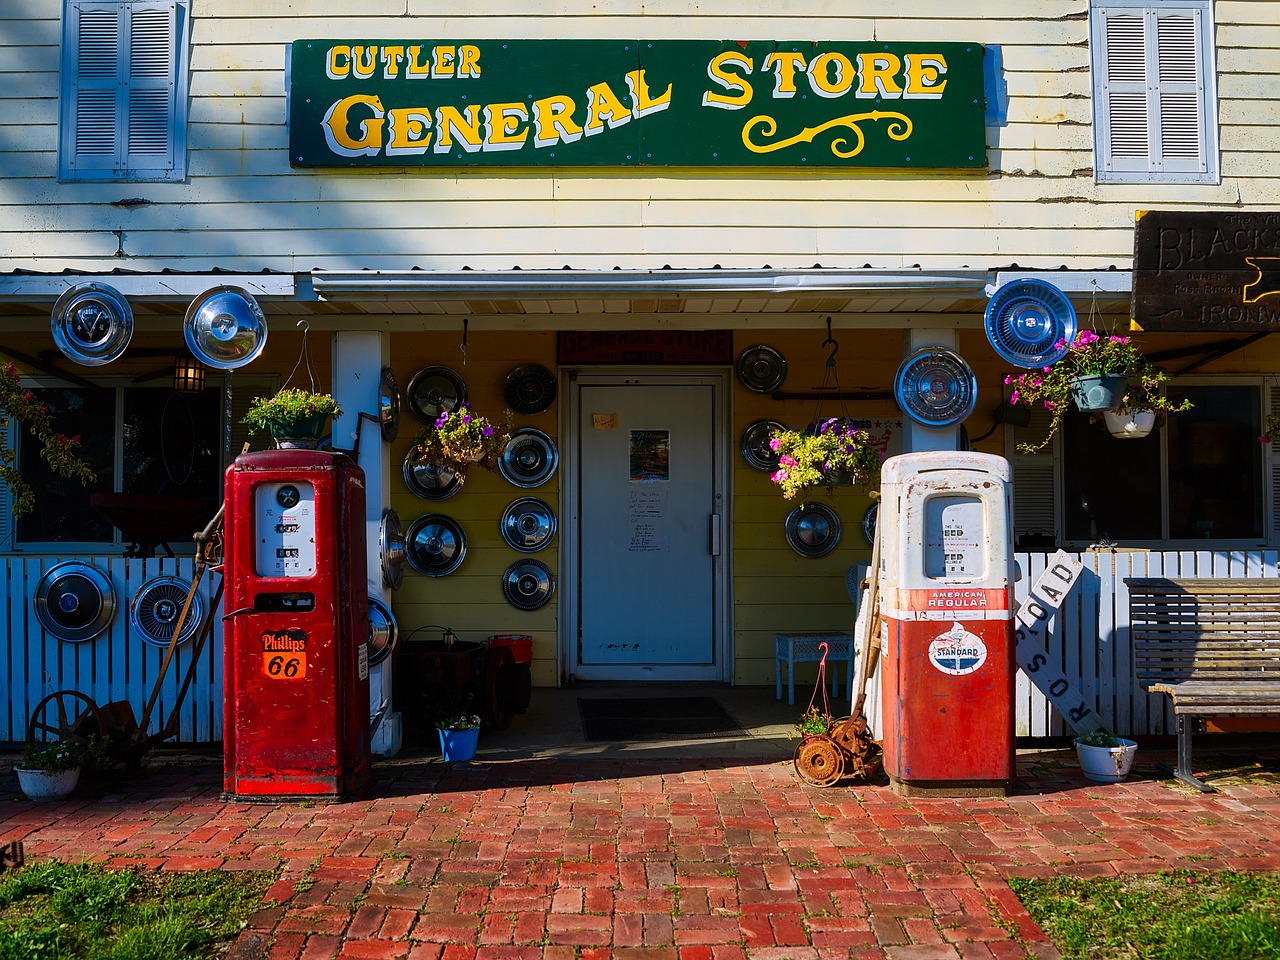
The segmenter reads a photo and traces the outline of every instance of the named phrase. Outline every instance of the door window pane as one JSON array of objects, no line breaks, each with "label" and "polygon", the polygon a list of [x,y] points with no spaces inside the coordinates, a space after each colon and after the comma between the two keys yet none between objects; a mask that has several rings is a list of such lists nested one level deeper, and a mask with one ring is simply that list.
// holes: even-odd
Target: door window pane
[{"label": "door window pane", "polygon": [[1261,538],[1263,534],[1261,483],[1263,450],[1257,438],[1261,431],[1259,387],[1251,386],[1205,386],[1170,390],[1171,398],[1186,397],[1194,404],[1191,410],[1170,416],[1167,424],[1170,537],[1174,539],[1210,539]]}]

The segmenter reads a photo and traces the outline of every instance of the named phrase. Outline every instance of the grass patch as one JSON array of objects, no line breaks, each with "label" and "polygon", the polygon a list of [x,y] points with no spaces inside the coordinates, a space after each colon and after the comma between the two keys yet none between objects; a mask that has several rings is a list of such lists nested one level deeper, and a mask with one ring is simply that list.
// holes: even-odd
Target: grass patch
[{"label": "grass patch", "polygon": [[1066,960],[1227,960],[1273,960],[1280,957],[1280,873],[1198,873],[1187,869],[1156,874],[1097,879],[1057,877],[1045,881],[1010,878],[1009,885]]},{"label": "grass patch", "polygon": [[262,907],[264,895],[275,875],[257,872],[204,871],[189,873],[144,872],[134,869],[110,870],[98,864],[69,864],[51,860],[0,874],[0,960],[205,960],[223,953],[218,947],[236,937],[249,914]]}]

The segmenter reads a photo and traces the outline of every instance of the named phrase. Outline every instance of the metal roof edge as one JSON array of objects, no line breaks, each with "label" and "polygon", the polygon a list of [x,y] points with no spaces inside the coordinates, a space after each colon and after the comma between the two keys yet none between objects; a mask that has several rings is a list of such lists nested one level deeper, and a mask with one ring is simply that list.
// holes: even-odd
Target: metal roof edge
[{"label": "metal roof edge", "polygon": [[987,292],[989,296],[1002,285],[1019,280],[1038,280],[1052,284],[1066,294],[1106,294],[1110,296],[1121,294],[1128,295],[1132,293],[1132,270],[997,270],[995,274],[995,283]]},{"label": "metal roof edge", "polygon": [[148,300],[189,300],[209,290],[222,286],[240,287],[256,297],[271,298],[293,298],[297,286],[293,274],[235,274],[229,273],[183,274],[153,273],[149,274],[28,274],[0,276],[0,301],[55,300],[68,289],[83,283],[95,283],[115,290],[129,299]]}]

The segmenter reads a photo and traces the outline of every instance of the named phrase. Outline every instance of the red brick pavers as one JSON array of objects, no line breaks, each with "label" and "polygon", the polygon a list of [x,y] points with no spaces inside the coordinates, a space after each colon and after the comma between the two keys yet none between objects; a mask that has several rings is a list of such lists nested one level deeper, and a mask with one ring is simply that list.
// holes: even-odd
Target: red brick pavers
[{"label": "red brick pavers", "polygon": [[0,842],[22,838],[28,858],[98,859],[165,870],[234,869],[281,871],[264,905],[230,952],[234,960],[320,960],[324,958],[642,958],[688,960],[803,958],[1049,958],[1058,956],[1005,883],[1008,876],[1111,875],[1183,866],[1205,869],[1280,870],[1280,784],[1234,785],[1204,796],[1167,781],[1140,779],[1117,785],[1089,785],[1069,766],[1022,758],[1017,791],[1001,799],[902,799],[882,784],[811,788],[798,780],[788,762],[530,760],[448,766],[433,760],[380,762],[368,799],[343,804],[247,804],[222,802],[217,767],[178,764],[159,767],[113,796],[103,791],[50,806],[15,799],[16,784],[0,780]]}]

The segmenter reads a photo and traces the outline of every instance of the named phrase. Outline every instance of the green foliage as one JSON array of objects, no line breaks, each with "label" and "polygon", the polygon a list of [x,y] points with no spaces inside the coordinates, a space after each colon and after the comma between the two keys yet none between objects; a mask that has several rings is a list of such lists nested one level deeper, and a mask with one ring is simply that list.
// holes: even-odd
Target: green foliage
[{"label": "green foliage", "polygon": [[25,769],[57,773],[77,768],[83,764],[84,748],[80,743],[72,739],[59,739],[47,741],[27,741],[24,750],[22,764]]},{"label": "green foliage", "polygon": [[834,719],[829,714],[823,713],[817,706],[810,706],[794,725],[796,735],[801,737],[829,734]]},{"label": "green foliage", "polygon": [[439,720],[436,725],[437,729],[447,731],[462,731],[480,728],[482,720],[478,715],[457,715],[447,716]]},{"label": "green foliage", "polygon": [[1124,745],[1122,741],[1104,727],[1094,731],[1087,736],[1077,738],[1080,742],[1089,746],[1097,747],[1112,748]]},{"label": "green foliage", "polygon": [[476,414],[466,402],[461,402],[452,410],[442,412],[435,422],[418,433],[412,455],[413,462],[442,464],[462,473],[473,463],[489,470],[495,470],[509,441],[513,423],[513,413],[509,410],[504,411],[502,420],[495,424],[482,415]]},{"label": "green foliage", "polygon": [[779,468],[770,478],[781,490],[785,499],[792,499],[798,494],[820,486],[833,486],[840,482],[851,482],[870,488],[878,486],[882,459],[880,451],[869,431],[859,428],[848,418],[830,418],[800,431],[790,430],[775,432],[770,441],[770,448],[779,455]]},{"label": "green foliage", "polygon": [[97,863],[65,864],[55,859],[0,874],[0,960],[203,960],[213,955],[217,945],[236,937],[249,914],[264,905],[262,898],[274,876],[266,873],[210,871],[168,874],[146,873],[135,870],[110,870]]},{"label": "green foliage", "polygon": [[1186,869],[1149,875],[1089,879],[1061,876],[1046,880],[1009,879],[1009,885],[1066,960],[1150,958],[1154,960],[1258,960],[1280,957],[1280,873],[1199,873]]},{"label": "green foliage", "polygon": [[269,429],[272,424],[286,425],[317,416],[337,416],[341,414],[339,406],[331,395],[316,393],[299,388],[283,388],[270,398],[256,397],[241,422],[250,426],[250,434],[260,429]]},{"label": "green foliage", "polygon": [[[1005,378],[1005,384],[1014,387],[1009,401],[1011,405],[1042,406],[1051,414],[1048,435],[1040,443],[1019,443],[1016,448],[1022,453],[1031,454],[1041,451],[1060,428],[1071,403],[1071,381],[1082,376],[1123,376],[1128,384],[1120,406],[1132,410],[1150,409],[1160,415],[1188,410],[1192,406],[1187,399],[1175,403],[1162,392],[1171,379],[1167,373],[1149,362],[1131,338],[1114,335],[1101,336],[1090,329],[1077,333],[1064,357],[1051,366]],[[1061,348],[1065,342],[1059,341],[1056,347]]]},{"label": "green foliage", "polygon": [[[15,419],[24,425],[40,443],[40,456],[61,476],[78,479],[86,485],[96,480],[95,473],[74,453],[80,445],[80,436],[67,436],[55,430],[48,408],[39,402],[32,391],[21,387],[19,374],[14,364],[9,361],[0,372],[0,430],[6,429],[11,419]],[[15,518],[31,512],[35,504],[35,493],[15,465],[15,451],[0,446],[0,482],[8,486],[13,496],[12,514]]]}]

